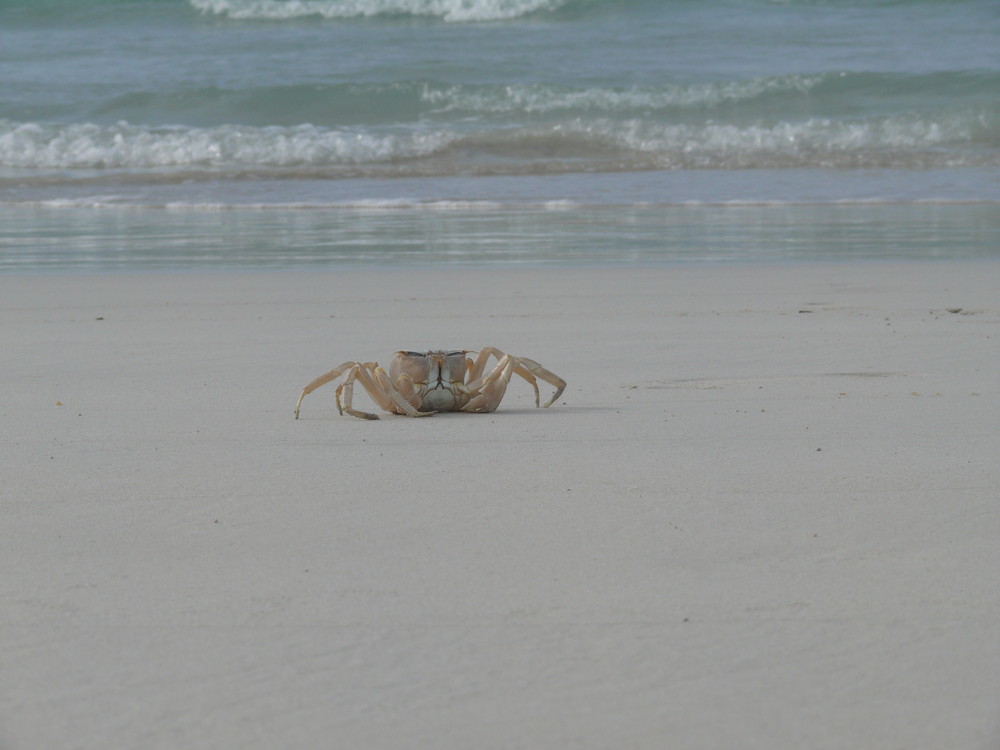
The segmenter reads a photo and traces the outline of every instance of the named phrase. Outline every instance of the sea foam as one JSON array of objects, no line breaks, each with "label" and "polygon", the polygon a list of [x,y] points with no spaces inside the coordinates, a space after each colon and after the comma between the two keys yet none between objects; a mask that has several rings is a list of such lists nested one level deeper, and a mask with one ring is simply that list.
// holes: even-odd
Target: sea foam
[{"label": "sea foam", "polygon": [[492,21],[517,18],[536,12],[556,9],[565,4],[566,0],[290,0],[283,2],[276,0],[189,0],[190,4],[201,12],[241,20],[286,20],[313,16],[329,19],[340,19],[379,16],[404,15],[436,17],[448,22]]},{"label": "sea foam", "polygon": [[53,169],[133,169],[175,167],[280,167],[375,163],[430,154],[446,145],[451,137],[446,133],[376,134],[325,129],[307,125],[292,127],[254,127],[230,125],[208,128],[138,126],[123,122],[109,126],[87,123],[65,125],[0,121],[0,165],[7,167]]},{"label": "sea foam", "polygon": [[155,170],[179,168],[221,170],[320,168],[351,167],[356,175],[369,166],[378,173],[387,165],[397,165],[406,173],[534,173],[585,168],[598,171],[652,168],[685,169],[735,169],[789,167],[893,167],[904,168],[995,166],[1000,157],[974,149],[943,148],[960,142],[974,143],[977,120],[957,114],[936,118],[908,115],[862,120],[807,119],[802,122],[670,124],[640,118],[576,117],[556,122],[464,132],[453,127],[343,130],[308,125],[255,127],[229,124],[210,128],[135,125],[124,122],[109,125],[0,122],[0,167],[37,170]]}]

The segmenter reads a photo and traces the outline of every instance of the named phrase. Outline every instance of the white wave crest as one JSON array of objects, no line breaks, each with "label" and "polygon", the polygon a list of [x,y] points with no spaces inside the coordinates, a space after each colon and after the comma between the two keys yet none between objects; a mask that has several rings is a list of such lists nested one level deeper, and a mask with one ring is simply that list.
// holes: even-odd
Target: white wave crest
[{"label": "white wave crest", "polygon": [[555,123],[468,129],[442,129],[336,130],[311,125],[259,127],[228,125],[209,128],[136,126],[124,122],[113,125],[0,122],[0,168],[48,171],[75,170],[128,170],[166,176],[185,170],[200,172],[288,171],[306,173],[326,170],[340,174],[404,174],[519,173],[630,169],[738,169],[800,167],[836,168],[988,166],[998,163],[995,155],[973,147],[977,118],[954,113],[934,118],[912,115],[850,121],[815,118],[799,122],[666,124],[642,118],[576,117]]},{"label": "white wave crest", "polygon": [[314,16],[329,19],[342,19],[388,15],[404,15],[436,17],[448,22],[492,21],[516,18],[539,11],[553,10],[565,4],[566,0],[188,0],[193,7],[203,13],[225,16],[232,19],[255,20],[286,20]]},{"label": "white wave crest", "polygon": [[421,94],[422,100],[439,108],[439,112],[466,111],[481,113],[547,113],[574,110],[585,110],[615,113],[632,110],[654,111],[670,108],[704,107],[751,100],[771,93],[794,92],[806,93],[825,79],[824,75],[790,75],[727,82],[621,89],[601,88],[573,89],[541,84],[471,87],[467,86],[451,86],[444,88],[425,87]]},{"label": "white wave crest", "polygon": [[946,146],[968,141],[972,134],[969,120],[959,117],[930,120],[917,116],[902,116],[877,120],[843,121],[815,118],[801,122],[743,125],[712,123],[701,125],[663,125],[634,120],[627,122],[616,121],[578,122],[574,126],[580,134],[604,140],[611,139],[623,148],[652,156],[661,168],[719,168],[730,169],[803,166],[828,168],[898,166],[972,166],[980,160],[966,152],[948,150]]},{"label": "white wave crest", "polygon": [[325,129],[309,125],[259,128],[229,125],[211,128],[149,127],[120,123],[107,127],[91,123],[62,125],[0,121],[0,166],[19,168],[62,169],[141,169],[183,167],[236,168],[245,166],[266,167],[296,167],[382,163],[428,155],[447,146],[453,136],[445,132],[392,134],[381,135]]}]

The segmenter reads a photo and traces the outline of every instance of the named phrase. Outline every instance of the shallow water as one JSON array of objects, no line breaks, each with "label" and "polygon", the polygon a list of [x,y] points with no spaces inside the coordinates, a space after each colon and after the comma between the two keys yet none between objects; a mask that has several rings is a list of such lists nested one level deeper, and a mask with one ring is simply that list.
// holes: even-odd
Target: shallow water
[{"label": "shallow water", "polygon": [[905,205],[803,205],[522,207],[466,204],[460,207],[289,209],[182,210],[120,207],[104,209],[61,207],[0,208],[6,243],[0,253],[0,272],[92,272],[241,269],[370,268],[440,264],[480,267],[686,263],[776,263],[855,260],[961,260],[998,257],[1000,227],[993,204]]}]

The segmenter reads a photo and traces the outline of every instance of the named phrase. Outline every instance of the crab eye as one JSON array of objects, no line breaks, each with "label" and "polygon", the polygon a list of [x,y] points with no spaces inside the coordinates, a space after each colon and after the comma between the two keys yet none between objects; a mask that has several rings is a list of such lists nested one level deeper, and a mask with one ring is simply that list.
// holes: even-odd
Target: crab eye
[{"label": "crab eye", "polygon": [[464,356],[465,351],[461,350],[455,350],[453,351],[449,351],[444,354],[448,357],[457,356]]},{"label": "crab eye", "polygon": [[407,351],[402,353],[407,356],[412,357],[423,358],[427,354],[420,352]]}]

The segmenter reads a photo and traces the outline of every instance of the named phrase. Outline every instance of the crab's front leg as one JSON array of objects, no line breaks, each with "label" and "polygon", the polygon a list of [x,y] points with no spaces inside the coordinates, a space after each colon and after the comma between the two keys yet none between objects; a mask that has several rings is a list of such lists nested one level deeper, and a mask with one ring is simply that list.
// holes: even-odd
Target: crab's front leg
[{"label": "crab's front leg", "polygon": [[463,407],[461,411],[485,413],[495,411],[502,399],[515,367],[514,359],[508,355],[504,354],[496,366],[490,373],[483,377],[467,384],[470,392],[474,394],[467,404]]},{"label": "crab's front leg", "polygon": [[[493,347],[484,347],[479,353],[469,372],[469,389],[477,390],[485,397],[481,399],[474,398],[464,410],[473,411],[493,411],[500,403],[512,373],[516,373],[532,385],[535,395],[536,407],[541,406],[537,379],[541,379],[556,388],[552,397],[542,406],[549,407],[561,396],[567,384],[564,380],[535,361],[525,357],[515,357],[508,355]],[[490,356],[496,357],[499,363],[488,375],[481,377]],[[492,409],[482,408],[491,403]]]},{"label": "crab's front leg", "polygon": [[[470,363],[469,368],[468,383],[471,384],[481,377],[485,371],[491,354],[499,363],[506,354],[497,348],[488,346],[480,349],[475,362]],[[540,396],[536,379],[524,368],[515,364],[514,371],[530,383],[534,390],[536,406],[538,408],[540,401]]]},{"label": "crab's front leg", "polygon": [[412,417],[432,416],[437,411],[420,411],[419,407],[421,399],[411,377],[405,373],[400,375],[394,385],[390,380],[386,372],[380,367],[376,366],[374,373],[384,391],[396,407],[393,411]]}]

